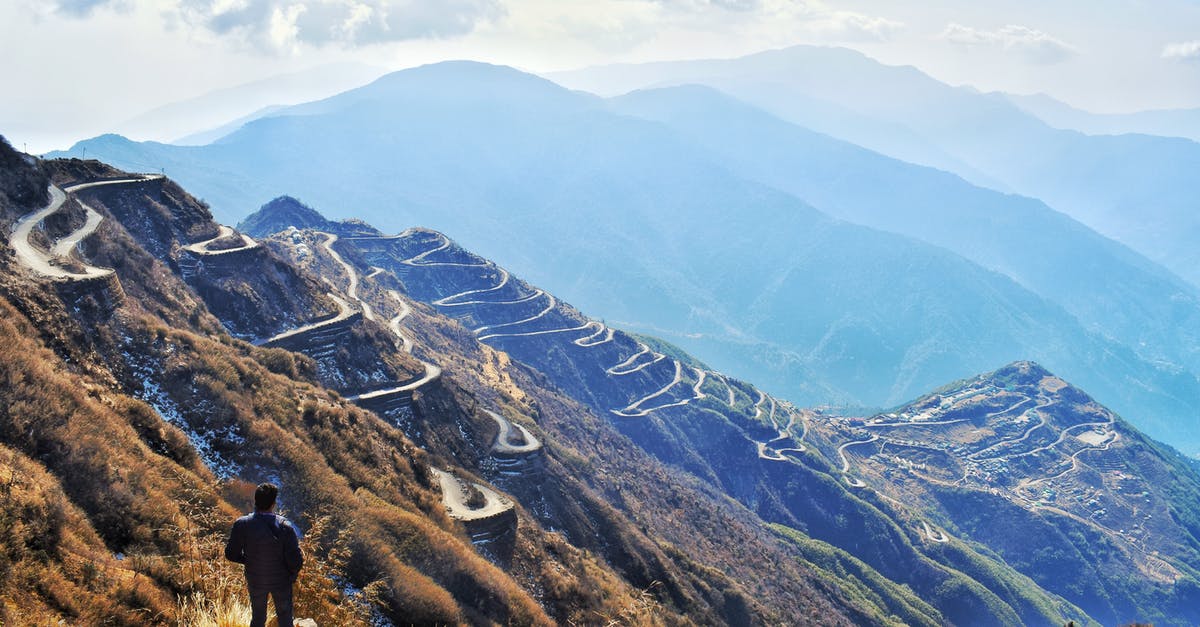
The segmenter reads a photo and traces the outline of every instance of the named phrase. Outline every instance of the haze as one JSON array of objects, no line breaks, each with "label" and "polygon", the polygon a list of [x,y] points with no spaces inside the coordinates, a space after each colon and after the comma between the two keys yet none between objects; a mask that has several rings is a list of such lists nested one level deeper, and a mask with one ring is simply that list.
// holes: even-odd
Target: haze
[{"label": "haze", "polygon": [[865,0],[837,2],[770,0],[603,0],[590,2],[547,0],[369,0],[364,2],[256,0],[18,0],[0,5],[0,49],[6,61],[0,69],[6,96],[0,104],[0,124],[15,146],[42,153],[103,132],[121,131],[137,139],[173,140],[205,127],[183,128],[172,122],[149,123],[142,113],[246,83],[292,74],[291,88],[266,95],[226,91],[230,112],[210,98],[214,126],[262,106],[294,103],[336,93],[389,71],[441,60],[463,58],[509,65],[540,73],[611,63],[731,56],[801,43],[846,46],[889,64],[912,64],[943,82],[1019,94],[1044,93],[1079,108],[1101,113],[1200,107],[1200,3],[1181,0],[1146,3],[1126,0],[982,3],[941,1],[915,4]]}]

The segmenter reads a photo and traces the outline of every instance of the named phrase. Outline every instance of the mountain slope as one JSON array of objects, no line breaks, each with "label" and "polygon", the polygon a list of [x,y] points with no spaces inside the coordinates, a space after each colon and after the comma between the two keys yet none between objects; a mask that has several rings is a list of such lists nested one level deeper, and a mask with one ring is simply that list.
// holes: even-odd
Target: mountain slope
[{"label": "mountain slope", "polygon": [[[1083,615],[1060,600],[1026,588],[1008,600],[922,555],[892,522],[858,502],[825,473],[828,467],[817,461],[815,470],[777,464],[787,458],[754,442],[743,429],[766,441],[769,420],[791,429],[800,412],[738,381],[704,369],[676,349],[671,359],[631,336],[586,318],[551,295],[526,284],[503,269],[461,250],[439,233],[413,228],[398,236],[352,236],[338,239],[340,255],[374,282],[396,277],[407,295],[431,305],[473,329],[473,335],[550,375],[554,383],[570,395],[585,401],[646,451],[699,480],[725,492],[767,519],[785,520],[814,534],[784,541],[834,558],[817,573],[853,591],[868,607],[908,616],[909,623],[938,622],[939,616],[956,623],[990,614],[1009,624]],[[797,481],[814,483],[807,498],[820,502],[821,514],[811,514],[811,508],[780,504],[776,485],[794,485]],[[303,249],[301,243],[321,235],[290,230],[264,240],[282,254]],[[866,595],[845,576],[842,564],[856,562],[847,550],[860,555],[868,562],[857,567],[873,580]],[[868,548],[848,542],[855,531],[836,528],[837,518],[864,519],[852,526],[876,539]],[[688,426],[686,435],[659,421],[669,414]],[[910,585],[925,601],[917,601],[896,584]],[[387,293],[375,291],[375,309],[386,303]],[[272,223],[270,207],[252,218]],[[628,500],[630,486],[610,487]],[[759,460],[753,470],[746,468],[746,459]],[[1007,603],[1024,607],[1020,613]],[[701,553],[712,552],[707,543]]]},{"label": "mountain slope", "polygon": [[[662,331],[709,362],[801,402],[893,404],[942,382],[1031,357],[1099,392],[1106,403],[1137,416],[1152,434],[1168,437],[1168,423],[1200,406],[1200,385],[1187,373],[1151,365],[1120,345],[1091,335],[1066,313],[1007,280],[933,246],[832,220],[794,197],[736,175],[665,126],[607,112],[603,102],[508,68],[451,62],[389,75],[366,87],[252,123],[215,145],[191,148],[131,143],[116,137],[98,138],[88,148],[118,163],[161,163],[229,215],[238,215],[286,190],[337,212],[334,217],[361,216],[393,231],[418,223],[455,232],[469,247],[491,257],[504,257],[513,269],[587,309],[644,330]],[[1172,441],[1193,451],[1198,427],[1188,424]]]},{"label": "mountain slope", "polygon": [[[978,172],[1001,182],[1003,187],[1037,198],[1162,264],[1196,286],[1200,286],[1200,257],[1193,244],[1200,230],[1195,198],[1200,198],[1193,174],[1200,165],[1200,144],[1186,139],[1142,135],[1092,136],[1052,128],[997,94],[984,94],[943,84],[910,66],[888,67],[855,51],[839,48],[799,46],[739,58],[606,67],[551,75],[565,85],[588,89],[603,84],[609,93],[623,93],[640,87],[698,83],[712,86],[793,122],[905,160],[948,170],[980,185],[990,184]],[[856,124],[863,117],[876,121],[873,125]]]},{"label": "mountain slope", "polygon": [[[176,594],[198,593],[222,602],[241,595],[238,576],[219,559],[221,536],[255,480],[270,478],[283,485],[283,508],[307,532],[313,567],[299,607],[325,624],[394,623],[544,624],[592,621],[597,616],[638,624],[771,623],[809,612],[832,624],[885,624],[885,615],[870,612],[817,578],[788,546],[776,542],[747,511],[714,497],[694,480],[673,475],[572,401],[546,388],[535,373],[465,338],[446,319],[411,312],[422,359],[435,355],[448,371],[425,381],[389,408],[359,409],[328,387],[373,360],[421,363],[402,349],[391,327],[354,298],[358,291],[344,283],[329,297],[357,303],[360,315],[335,325],[347,354],[324,352],[331,326],[298,325],[290,350],[261,347],[230,337],[256,309],[265,317],[278,310],[305,311],[331,288],[310,269],[337,283],[347,279],[323,238],[311,241],[310,262],[294,266],[242,237],[202,238],[217,230],[202,205],[166,180],[138,178],[91,162],[62,161],[45,164],[55,184],[108,178],[102,192],[71,192],[68,204],[85,205],[102,217],[101,226],[60,263],[112,263],[114,272],[95,279],[42,279],[1,244],[5,346],[21,357],[4,359],[3,445],[18,452],[5,458],[4,468],[23,469],[36,455],[38,489],[18,476],[20,503],[30,503],[29,494],[57,494],[52,478],[61,482],[72,505],[52,509],[78,538],[33,561],[22,546],[36,501],[25,510],[6,509],[2,521],[19,523],[11,545],[23,568],[0,589],[7,623],[41,610],[77,623],[119,619],[141,625],[140,610],[177,618]],[[88,608],[72,600],[70,585],[88,585],[73,556],[81,551],[141,592],[90,584],[100,602]],[[505,447],[497,439],[497,420],[516,421],[542,448]],[[774,581],[739,583],[721,571],[749,574],[763,559],[780,563]],[[36,208],[43,198],[0,204],[6,224]],[[34,171],[10,178],[16,198],[48,180]],[[215,317],[207,308],[240,295],[239,316]],[[704,563],[676,546],[708,537]],[[696,516],[664,523],[669,506],[693,506]],[[610,484],[643,486],[613,504]],[[230,253],[241,271],[239,284],[205,280],[230,275]],[[273,294],[277,279],[289,281],[293,294]],[[183,527],[179,535],[157,535],[167,523]],[[20,589],[36,579],[58,587]],[[47,226],[37,232],[52,242],[58,236]],[[476,366],[495,363],[485,377]],[[356,606],[375,617],[349,613]]]},{"label": "mountain slope", "polygon": [[[909,623],[933,616],[893,585],[906,584],[952,623],[991,614],[1001,623],[1036,623],[1082,616],[1072,603],[1106,624],[1151,616],[1166,624],[1189,624],[1196,580],[1190,566],[1196,546],[1189,510],[1198,478],[1179,455],[1147,440],[1081,392],[1032,363],[1021,363],[944,388],[892,412],[868,419],[798,409],[708,368],[676,349],[645,342],[589,318],[495,265],[463,250],[439,233],[412,228],[398,236],[351,236],[339,240],[340,254],[376,280],[395,275],[409,295],[459,320],[478,338],[539,369],[566,392],[602,412],[643,449],[751,507],[779,533],[848,590],[868,590]],[[1087,486],[1089,497],[1067,505],[1048,505],[1033,495],[1046,491],[1068,493],[1077,486]],[[295,234],[265,239],[283,253],[295,247]],[[1012,529],[984,531],[990,513]],[[1036,529],[1038,542],[1013,542]],[[1155,476],[1178,475],[1157,489]],[[1099,516],[1096,500],[1113,503]],[[267,220],[273,211],[266,207],[255,219]],[[993,559],[997,552],[1019,571]],[[1140,530],[1127,534],[1133,516]],[[945,567],[967,578],[946,577]],[[1123,479],[1114,469],[1129,468]]]},{"label": "mountain slope", "polygon": [[1100,114],[1075,108],[1044,94],[1024,95],[1004,94],[1005,98],[1024,111],[1037,117],[1052,127],[1079,131],[1091,135],[1108,135],[1136,133],[1169,137],[1180,137],[1200,142],[1200,109],[1165,109],[1116,114]]},{"label": "mountain slope", "polygon": [[1093,330],[1108,335],[1153,360],[1168,360],[1194,371],[1200,368],[1200,297],[1197,290],[1146,259],[1034,200],[977,188],[948,173],[907,164],[789,124],[710,89],[696,86],[636,92],[610,102],[617,111],[665,123],[730,165],[739,174],[796,195],[835,217],[919,239],[949,249],[988,268],[999,270],[1046,299],[1059,304]]},{"label": "mountain slope", "polygon": [[[37,460],[30,476],[56,478],[68,502],[54,501],[58,517],[47,521],[44,549],[13,579],[5,576],[5,601],[19,600],[13,620],[39,608],[69,621],[147,623],[150,616],[179,617],[176,595],[208,594],[220,602],[221,586],[239,576],[218,555],[229,521],[248,495],[245,481],[217,482],[232,473],[274,478],[285,487],[283,506],[305,528],[315,530],[324,516],[340,536],[307,538],[306,548],[314,558],[301,608],[329,623],[362,622],[351,612],[331,605],[339,599],[352,604],[330,577],[344,576],[361,587],[380,579],[382,612],[416,621],[465,621],[483,611],[519,622],[550,624],[543,610],[503,574],[465,546],[424,475],[424,457],[396,431],[369,414],[336,401],[308,382],[283,378],[262,365],[262,350],[231,340],[190,291],[159,261],[145,251],[99,202],[89,196],[87,204],[106,218],[98,235],[87,239],[93,252],[123,260],[112,274],[87,279],[48,281],[23,268],[6,243],[3,247],[4,378],[3,443],[20,469],[22,456]],[[356,562],[354,573],[339,574],[319,557],[336,541],[347,545]],[[57,184],[91,174],[76,164],[53,164],[50,177]],[[29,206],[18,202],[3,205],[6,220]],[[8,511],[19,526],[35,522],[28,512]],[[346,439],[327,442],[322,433],[336,425]],[[403,548],[400,537],[421,542],[424,554]],[[10,475],[9,485],[28,486],[26,476]],[[151,182],[144,191],[152,197],[160,193]],[[44,582],[21,589],[32,578]],[[102,603],[87,605],[89,593]],[[381,449],[397,454],[378,458]]]},{"label": "mountain slope", "polygon": [[857,432],[878,435],[878,448],[859,447],[854,464],[863,475],[893,486],[892,496],[927,504],[928,515],[943,524],[949,533],[987,546],[1043,586],[1067,597],[1106,625],[1140,620],[1160,624],[1191,624],[1200,619],[1196,612],[1199,535],[1193,500],[1198,478],[1180,454],[1146,438],[1083,392],[1033,363],[1017,363],[994,372],[950,385],[888,413],[852,424]]},{"label": "mountain slope", "polygon": [[[212,572],[224,527],[256,477],[270,476],[284,485],[285,507],[306,528],[315,567],[302,585],[302,608],[325,624],[438,622],[540,624],[613,620],[637,624],[772,624],[803,619],[828,624],[1039,624],[1138,615],[1185,623],[1193,606],[1194,503],[1200,498],[1200,479],[1166,449],[1149,442],[1072,387],[1028,363],[940,391],[875,421],[799,409],[701,364],[680,350],[613,330],[424,228],[386,238],[361,222],[332,223],[287,201],[272,204],[257,225],[309,220],[272,236],[251,238],[211,223],[203,206],[164,178],[131,176],[92,162],[2,162],[6,165],[0,219],[7,225],[53,199],[36,192],[50,180],[69,191],[61,209],[28,237],[35,251],[80,242],[53,260],[69,268],[111,264],[111,274],[54,279],[26,266],[28,252],[0,243],[4,394],[0,469],[19,487],[0,520],[20,523],[0,550],[21,560],[20,577],[1,580],[6,623],[39,613],[75,621],[146,621],[144,609],[176,617],[175,594],[241,594],[236,574]],[[1075,523],[1075,506],[1035,509],[1024,495],[1029,483],[998,483],[981,474],[963,486],[966,496],[991,498],[1065,529],[1054,541],[1113,570],[1113,577],[1038,581],[1037,561],[1003,544],[960,541],[979,509],[946,505],[942,515],[916,497],[927,493],[876,469],[886,459],[863,453],[870,431],[928,428],[961,419],[978,422],[965,463],[995,461],[978,453],[1018,457],[1029,446],[1067,457],[1068,468],[1022,464],[1025,476],[1053,486],[1106,472],[1097,493],[1114,502],[1108,517]],[[343,397],[329,388],[354,371],[387,360],[421,366],[426,375],[405,394],[389,389]],[[266,318],[281,310],[298,312],[284,348],[268,348],[232,338],[258,310]],[[41,512],[72,535],[64,542],[30,546],[25,526]],[[1137,535],[1117,532],[1136,502],[1146,502],[1156,522]],[[102,564],[130,588],[75,568],[80,554]],[[930,457],[912,477],[936,492],[939,471]],[[919,450],[915,437],[884,435],[873,441]],[[244,306],[216,317],[208,309],[236,295]],[[357,313],[326,320],[325,298]],[[1160,562],[1126,557],[1135,541]],[[70,586],[87,586],[94,602],[81,606]],[[328,353],[331,336],[346,350]],[[1042,528],[1015,515],[1026,530]]]},{"label": "mountain slope", "polygon": [[209,142],[195,141],[202,139],[214,140],[237,127],[229,128],[223,132],[217,127],[235,118],[244,118],[242,122],[268,113],[273,108],[303,102],[362,85],[384,73],[380,69],[356,63],[341,63],[317,67],[292,73],[278,75],[217,90],[160,106],[116,125],[117,131],[127,136],[187,145]]}]

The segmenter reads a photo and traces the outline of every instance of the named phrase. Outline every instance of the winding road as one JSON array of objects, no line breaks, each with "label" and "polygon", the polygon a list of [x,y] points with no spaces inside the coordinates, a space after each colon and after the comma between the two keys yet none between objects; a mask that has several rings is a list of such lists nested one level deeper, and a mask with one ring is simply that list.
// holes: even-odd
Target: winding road
[{"label": "winding road", "polygon": [[838,447],[837,451],[842,463],[841,472],[847,475],[846,479],[849,484],[854,487],[865,487],[865,483],[858,479],[848,476],[850,468],[850,462],[844,451],[851,446],[870,443],[878,440],[880,436],[877,434],[872,434],[867,440],[858,440],[845,443]]},{"label": "winding road", "polygon": [[259,346],[269,344],[310,332],[344,321],[358,312],[346,301],[330,291],[327,295],[336,302],[339,307],[339,312],[332,318],[311,323],[279,334],[270,338],[256,342]]},{"label": "winding road", "polygon": [[[499,431],[492,450],[497,453],[510,454],[525,454],[534,452],[542,448],[542,443],[522,425],[513,423],[497,413],[489,410],[484,410],[498,425]],[[512,444],[513,429],[519,432],[523,440],[523,444]]]},{"label": "winding road", "polygon": [[[635,373],[666,358],[666,355],[654,352],[644,343],[638,342],[639,351],[624,361],[605,370],[607,374],[617,376],[623,376]],[[653,359],[636,367],[630,368],[641,356],[646,354],[650,354],[654,355]]]},{"label": "winding road", "polygon": [[103,216],[90,207],[80,201],[80,205],[85,209],[86,215],[85,224],[72,233],[61,239],[51,247],[50,253],[51,257],[65,257],[84,239],[94,233],[103,220]]},{"label": "winding road", "polygon": [[655,392],[635,401],[622,409],[616,410],[610,410],[613,414],[624,417],[643,417],[647,415],[655,409],[660,409],[663,407],[658,407],[650,409],[640,409],[641,405],[646,402],[665,394],[682,380],[682,364],[678,361],[674,361],[675,371],[673,378],[667,385]]},{"label": "winding road", "polygon": [[[493,287],[469,290],[434,300],[432,304],[436,306],[447,307],[475,305],[497,305],[518,304],[531,301],[545,294],[543,290],[538,289],[529,295],[514,299],[497,301],[475,300],[452,302],[464,297],[499,291],[509,284],[511,276],[504,268],[497,268],[502,276],[501,281]],[[432,262],[423,265],[438,265]]]},{"label": "winding road", "polygon": [[47,187],[51,197],[47,206],[23,217],[15,224],[9,241],[20,263],[42,275],[57,279],[80,280],[103,277],[113,273],[113,269],[99,268],[85,264],[83,272],[72,272],[56,265],[53,261],[67,256],[80,242],[95,232],[104,218],[100,214],[81,202],[87,217],[84,225],[52,245],[49,254],[38,249],[30,241],[32,230],[46,218],[60,210],[69,195],[82,190],[102,186],[138,183],[164,178],[160,175],[145,175],[135,177],[82,183],[60,188],[54,185]]},{"label": "winding road", "polygon": [[948,536],[940,530],[936,530],[929,525],[928,522],[922,521],[923,529],[926,537],[931,541],[938,543],[945,543],[949,541]]},{"label": "winding road", "polygon": [[[480,263],[467,263],[428,261],[425,258],[435,253],[448,249],[451,244],[451,240],[442,233],[436,233],[442,242],[439,246],[423,252],[411,258],[402,261],[401,263],[411,266],[439,266],[462,267],[489,267],[492,265],[486,262]],[[392,238],[373,238],[376,239],[396,239],[415,232],[411,229]],[[369,238],[355,238],[364,240]]]},{"label": "winding road", "polygon": [[696,375],[697,379],[693,387],[693,399],[702,399],[707,397],[707,394],[701,391],[701,389],[707,377],[707,372],[701,369],[693,367],[693,370]]},{"label": "winding road", "polygon": [[451,517],[463,521],[473,521],[492,517],[513,509],[513,503],[490,488],[479,483],[472,483],[473,487],[483,495],[485,503],[480,507],[474,509],[468,505],[469,497],[465,484],[451,473],[434,468],[430,468],[438,480],[441,488],[443,504]]},{"label": "winding road", "polygon": [[720,379],[722,383],[726,387],[728,394],[728,399],[726,403],[731,408],[735,406],[736,402],[736,398],[734,390],[725,376],[718,373],[713,373],[713,377],[716,379]]},{"label": "winding road", "polygon": [[518,320],[510,322],[491,325],[484,325],[472,330],[477,336],[486,331],[524,324],[535,321],[544,317],[552,311],[557,306],[557,301],[553,295],[542,292],[548,299],[546,307],[534,315]]},{"label": "winding road", "polygon": [[[798,441],[791,439],[795,437],[792,431],[796,421],[796,415],[794,410],[788,410],[789,419],[787,424],[781,428],[775,418],[778,405],[777,401],[760,390],[760,398],[756,406],[756,419],[762,415],[761,406],[766,399],[770,399],[771,405],[769,420],[777,432],[777,436],[766,442],[755,441],[758,452],[758,457],[773,461],[787,461],[787,457],[782,454],[789,452],[803,453],[808,450],[802,442],[807,434],[807,424]],[[784,448],[776,448],[771,446],[774,442],[793,441],[797,446]]]},{"label": "winding road", "polygon": [[526,332],[500,333],[489,333],[476,338],[481,341],[494,338],[503,337],[527,337],[580,331],[588,328],[589,324],[585,324],[578,327],[560,328]]},{"label": "winding road", "polygon": [[[1039,423],[1026,430],[1022,436],[1018,438],[1009,440],[1004,440],[968,455],[967,458],[976,461],[989,461],[1009,457],[1008,455],[1004,455],[988,458],[981,457],[984,453],[1002,446],[1009,447],[1025,440],[1035,431],[1047,425],[1047,418],[1038,410],[1045,408],[1054,402],[1050,400],[1046,400],[1023,413],[1031,411],[1038,412]],[[1037,450],[1043,450],[1054,444],[1047,446]],[[1018,456],[1030,454],[1027,452]]]},{"label": "winding road", "polygon": [[[230,227],[223,225],[218,225],[219,229],[218,235],[210,239],[184,246],[184,250],[201,256],[215,256],[231,254],[253,249],[260,245],[247,234],[238,233]],[[235,234],[240,235],[243,242],[241,246],[227,249],[211,250],[211,246],[218,241]]]},{"label": "winding road", "polygon": [[[1050,480],[1057,479],[1078,468],[1079,461],[1078,456],[1085,452],[1098,451],[1107,451],[1115,443],[1120,440],[1120,433],[1114,430],[1108,433],[1112,437],[1107,437],[1102,446],[1090,446],[1082,448],[1070,456],[1071,465],[1065,470],[1055,475],[1038,479],[1025,484],[1027,488]],[[1063,441],[1067,432],[1078,427],[1112,426],[1113,422],[1109,420],[1104,422],[1090,423],[1081,423],[1064,429],[1058,440],[1045,448],[1053,447]]]},{"label": "winding road", "polygon": [[334,250],[333,245],[338,239],[338,235],[330,233],[318,232],[317,233],[325,236],[325,240],[322,245],[330,255],[335,262],[341,266],[349,278],[349,284],[347,290],[347,295],[352,299],[358,302],[362,309],[364,318],[374,321],[375,317],[369,304],[359,297],[358,290],[360,281],[357,270],[347,262]]},{"label": "winding road", "polygon": [[[597,346],[614,340],[614,330],[601,322],[591,321],[585,326],[593,326],[597,327],[597,331],[591,335],[585,336],[572,341],[577,346],[588,348]],[[597,341],[592,341],[596,338],[604,335],[604,339]]]},{"label": "winding road", "polygon": [[411,314],[411,308],[396,290],[389,290],[389,294],[398,304],[400,310],[398,314],[390,320],[389,327],[396,336],[401,340],[402,346],[402,350],[406,353],[411,354],[413,349],[413,342],[401,329],[400,325],[407,316]]}]

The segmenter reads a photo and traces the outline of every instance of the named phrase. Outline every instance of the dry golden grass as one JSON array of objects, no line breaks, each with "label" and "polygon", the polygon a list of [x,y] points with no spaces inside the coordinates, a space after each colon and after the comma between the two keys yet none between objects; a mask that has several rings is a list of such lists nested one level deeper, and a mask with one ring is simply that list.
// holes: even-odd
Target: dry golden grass
[{"label": "dry golden grass", "polygon": [[[180,597],[179,612],[177,623],[178,627],[245,627],[251,621],[251,610],[245,598],[229,596],[213,598],[198,591],[187,597]],[[268,614],[268,620],[274,619],[274,613],[271,609]]]}]

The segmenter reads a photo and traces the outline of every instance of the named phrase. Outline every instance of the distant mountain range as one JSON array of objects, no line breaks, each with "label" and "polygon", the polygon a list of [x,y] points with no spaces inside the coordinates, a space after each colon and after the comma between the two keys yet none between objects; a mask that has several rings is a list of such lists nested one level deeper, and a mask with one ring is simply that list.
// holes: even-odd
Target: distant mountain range
[{"label": "distant mountain range", "polygon": [[1200,109],[1163,109],[1114,114],[1102,114],[1078,109],[1044,94],[1021,95],[1004,94],[1014,105],[1037,117],[1052,127],[1079,131],[1090,135],[1143,134],[1167,137],[1180,137],[1200,142]]},{"label": "distant mountain range", "polygon": [[260,117],[275,108],[313,100],[363,85],[384,73],[382,69],[358,63],[338,63],[271,77],[214,91],[191,98],[167,104],[137,115],[117,125],[114,131],[133,138],[167,142],[184,145],[197,145],[207,143],[236,128],[230,125],[230,120],[243,121]]},{"label": "distant mountain range", "polygon": [[[1196,339],[1187,320],[1197,320],[1195,290],[1152,263],[1032,200],[989,192],[946,174],[919,168],[804,130],[711,92],[662,91],[605,101],[511,69],[470,63],[447,63],[391,74],[370,85],[251,122],[214,145],[177,147],[106,136],[84,143],[90,153],[133,169],[156,163],[197,191],[229,222],[284,190],[326,208],[335,217],[362,216],[389,230],[419,224],[439,228],[591,311],[635,328],[660,330],[715,365],[801,403],[895,404],[934,385],[1018,359],[1033,358],[1080,383],[1148,431],[1189,451],[1200,450],[1200,384],[1193,373]],[[833,220],[800,197],[840,217],[905,234],[898,235]],[[712,128],[727,115],[736,133]]]},{"label": "distant mountain range", "polygon": [[978,184],[1034,196],[1160,263],[1193,284],[1200,287],[1200,192],[1200,144],[1186,139],[1140,135],[1094,136],[1053,128],[999,94],[981,94],[973,90],[948,86],[911,67],[886,66],[857,52],[842,48],[798,46],[739,58],[611,66],[548,75],[566,86],[607,94],[618,94],[641,88],[696,83],[712,86],[792,122],[907,161],[948,170]]},{"label": "distant mountain range", "polygon": [[1033,199],[977,187],[951,174],[894,160],[854,145],[788,123],[707,87],[692,86],[638,91],[610,101],[614,111],[663,123],[711,154],[737,174],[792,194],[837,218],[903,235],[945,248],[984,266],[1004,273],[1043,298],[1063,306],[1089,328],[1118,340],[1152,360],[1167,360],[1200,372],[1200,291],[1140,255]]}]

